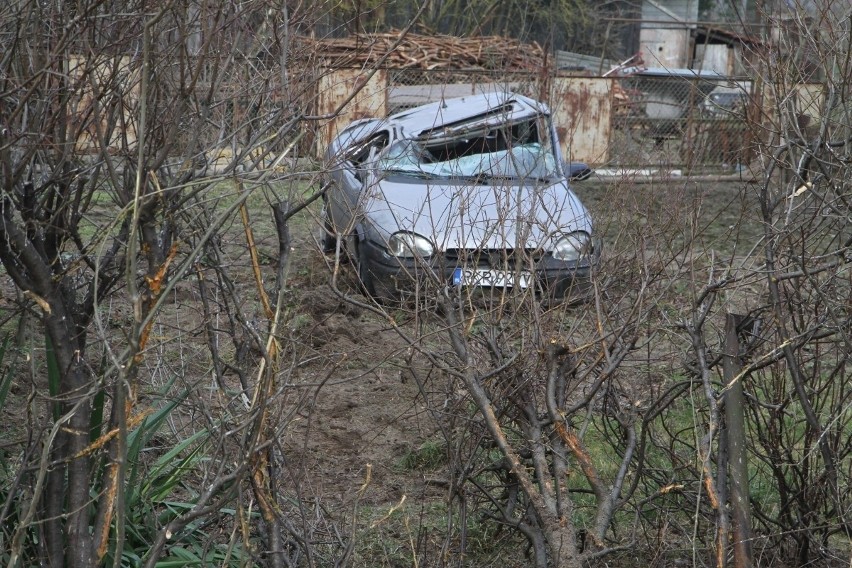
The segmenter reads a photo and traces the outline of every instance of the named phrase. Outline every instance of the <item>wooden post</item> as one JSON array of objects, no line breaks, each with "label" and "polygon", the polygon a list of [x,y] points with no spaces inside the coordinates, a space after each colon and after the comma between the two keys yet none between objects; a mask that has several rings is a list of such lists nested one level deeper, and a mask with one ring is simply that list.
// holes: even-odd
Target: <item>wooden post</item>
[{"label": "wooden post", "polygon": [[749,483],[745,442],[744,397],[741,377],[732,383],[742,369],[739,354],[739,340],[737,330],[744,316],[727,313],[726,318],[725,353],[723,360],[723,371],[725,383],[724,401],[727,435],[728,461],[730,469],[730,501],[733,519],[733,529],[734,565],[738,568],[752,568],[752,558]]}]

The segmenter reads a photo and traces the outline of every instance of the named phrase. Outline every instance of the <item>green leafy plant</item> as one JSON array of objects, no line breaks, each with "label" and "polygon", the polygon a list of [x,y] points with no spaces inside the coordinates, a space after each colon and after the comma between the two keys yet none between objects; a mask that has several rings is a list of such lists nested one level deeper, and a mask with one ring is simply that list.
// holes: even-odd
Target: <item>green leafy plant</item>
[{"label": "green leafy plant", "polygon": [[[208,452],[210,431],[205,428],[197,431],[152,461],[145,459],[163,435],[163,430],[169,419],[189,393],[185,391],[167,402],[146,418],[127,435],[127,477],[123,522],[126,536],[121,555],[121,566],[135,567],[143,565],[151,545],[165,524],[194,508],[198,494],[192,487],[200,468],[209,458]],[[235,541],[210,544],[218,538],[207,531],[208,522],[191,523],[170,539],[174,544],[156,564],[157,567],[207,566],[212,563],[222,566],[245,566],[246,559],[240,543]],[[106,565],[113,565],[116,553],[114,539],[106,559]],[[233,517],[236,512],[232,509],[222,509],[217,516]],[[173,381],[165,386],[161,394],[165,396],[173,386]]]}]

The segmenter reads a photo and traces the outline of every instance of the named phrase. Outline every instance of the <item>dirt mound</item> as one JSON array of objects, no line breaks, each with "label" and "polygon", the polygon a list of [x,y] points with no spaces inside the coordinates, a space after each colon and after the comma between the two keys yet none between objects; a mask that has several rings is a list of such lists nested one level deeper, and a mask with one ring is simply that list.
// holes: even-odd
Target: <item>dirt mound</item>
[{"label": "dirt mound", "polygon": [[429,434],[428,422],[420,420],[421,407],[417,385],[406,379],[404,355],[408,346],[391,326],[372,313],[343,300],[325,285],[299,291],[298,336],[305,347],[317,352],[316,365],[308,365],[303,381],[312,385],[312,402],[302,413],[299,435],[293,437],[292,455],[312,480],[312,489],[339,504],[349,502],[362,486],[369,466],[372,479],[363,501],[376,504],[397,503],[403,493],[412,491],[419,484],[417,472],[400,473],[399,464],[406,452],[419,445]]}]

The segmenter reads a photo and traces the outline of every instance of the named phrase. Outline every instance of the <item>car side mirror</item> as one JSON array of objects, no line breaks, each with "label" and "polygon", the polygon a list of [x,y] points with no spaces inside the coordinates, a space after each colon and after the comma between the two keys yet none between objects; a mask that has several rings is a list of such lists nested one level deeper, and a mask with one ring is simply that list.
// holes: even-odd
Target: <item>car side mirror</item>
[{"label": "car side mirror", "polygon": [[594,172],[587,164],[580,162],[566,162],[564,166],[567,176],[570,181],[580,181],[588,179]]}]

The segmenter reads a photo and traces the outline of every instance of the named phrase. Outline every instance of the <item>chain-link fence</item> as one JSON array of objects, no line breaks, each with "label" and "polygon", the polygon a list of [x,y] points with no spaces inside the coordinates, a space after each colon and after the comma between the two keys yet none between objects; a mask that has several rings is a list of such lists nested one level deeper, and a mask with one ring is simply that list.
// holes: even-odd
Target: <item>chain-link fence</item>
[{"label": "chain-link fence", "polygon": [[612,87],[612,125],[609,148],[610,164],[629,166],[645,165],[654,166],[683,167],[691,171],[698,169],[733,170],[751,162],[752,133],[746,116],[759,116],[756,106],[758,101],[753,95],[751,81],[691,79],[668,76],[633,76],[614,79]]}]

